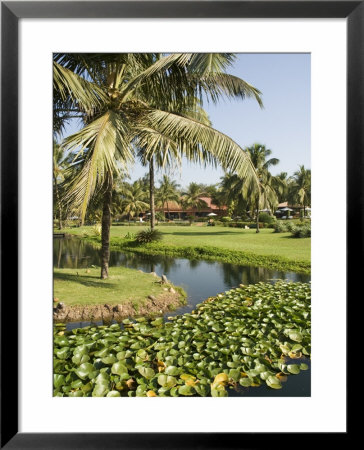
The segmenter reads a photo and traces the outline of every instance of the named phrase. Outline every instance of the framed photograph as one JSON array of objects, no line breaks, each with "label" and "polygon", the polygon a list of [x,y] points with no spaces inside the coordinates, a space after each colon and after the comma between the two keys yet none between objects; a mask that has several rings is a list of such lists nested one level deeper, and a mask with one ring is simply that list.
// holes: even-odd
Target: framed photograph
[{"label": "framed photograph", "polygon": [[[363,145],[363,73],[364,7],[362,2],[306,1],[170,1],[52,2],[1,2],[1,103],[1,276],[1,448],[143,448],[157,446],[172,448],[230,448],[259,446],[286,433],[300,434],[302,442],[332,435],[343,441],[349,438],[349,418],[347,408],[347,300],[358,285],[363,264],[358,264],[352,248],[361,250]],[[185,159],[217,165],[196,171]],[[126,178],[124,169],[135,154],[138,162]],[[110,139],[114,142],[117,156],[108,153]],[[221,96],[242,101],[216,102]],[[331,359],[340,359],[340,371]],[[175,169],[181,160],[182,176]],[[84,239],[63,239],[74,234]]]}]

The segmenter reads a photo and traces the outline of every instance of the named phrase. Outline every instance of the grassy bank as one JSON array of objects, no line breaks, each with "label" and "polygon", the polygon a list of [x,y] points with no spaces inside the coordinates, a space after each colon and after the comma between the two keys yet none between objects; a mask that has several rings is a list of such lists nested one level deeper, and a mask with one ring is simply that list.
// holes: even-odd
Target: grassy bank
[{"label": "grassy bank", "polygon": [[[291,237],[289,233],[274,233],[272,229],[262,229],[260,233],[256,233],[255,230],[235,229],[216,226],[207,228],[202,226],[180,227],[167,227],[159,226],[158,228],[163,234],[163,241],[156,243],[138,246],[132,239],[127,238],[146,227],[112,226],[110,244],[112,250],[129,251],[150,254],[160,254],[177,257],[182,257],[192,259],[205,259],[237,264],[268,267],[275,270],[292,271],[302,273],[310,273],[310,254],[311,238],[296,239]],[[100,237],[94,235],[92,227],[78,227],[64,230],[65,232],[83,237],[88,241],[99,245]]]},{"label": "grassy bank", "polygon": [[[80,269],[54,269],[54,297],[67,306],[104,304],[115,305],[119,305],[132,304],[135,310],[146,304],[148,300],[148,296],[152,296],[156,298],[166,294],[166,289],[173,285],[166,285],[160,283],[160,278],[152,275],[135,270],[122,267],[113,267],[109,269],[109,278],[105,280],[100,279],[100,268]],[[174,290],[184,299],[184,293],[180,288],[173,286]]]}]

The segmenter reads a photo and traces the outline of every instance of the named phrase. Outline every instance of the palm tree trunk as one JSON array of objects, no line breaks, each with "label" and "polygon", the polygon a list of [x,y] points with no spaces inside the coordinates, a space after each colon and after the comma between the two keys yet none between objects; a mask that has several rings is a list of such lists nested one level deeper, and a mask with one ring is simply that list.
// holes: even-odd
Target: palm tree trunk
[{"label": "palm tree trunk", "polygon": [[108,278],[109,261],[110,253],[110,237],[111,217],[112,195],[112,176],[111,174],[105,184],[106,188],[103,199],[102,229],[101,234],[101,279],[104,279]]},{"label": "palm tree trunk", "polygon": [[150,224],[151,230],[154,230],[155,226],[155,213],[154,192],[154,163],[153,156],[149,162],[150,188],[150,211],[151,215],[150,220]]},{"label": "palm tree trunk", "polygon": [[63,228],[62,223],[62,210],[60,198],[58,188],[57,179],[55,175],[54,177],[55,187],[56,199],[57,199],[59,218],[58,216],[59,224],[58,229],[60,229],[61,230]]},{"label": "palm tree trunk", "polygon": [[256,215],[256,233],[259,233],[259,195],[257,198],[256,212],[257,210]]}]

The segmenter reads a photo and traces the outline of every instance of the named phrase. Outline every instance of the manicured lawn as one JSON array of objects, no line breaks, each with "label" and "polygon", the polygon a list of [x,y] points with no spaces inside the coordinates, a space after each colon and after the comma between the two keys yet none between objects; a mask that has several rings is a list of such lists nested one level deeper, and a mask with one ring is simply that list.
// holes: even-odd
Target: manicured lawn
[{"label": "manicured lawn", "polygon": [[109,278],[105,280],[100,279],[100,268],[82,269],[54,269],[54,297],[66,305],[74,305],[109,304],[113,305],[118,304],[124,304],[130,302],[135,306],[144,304],[149,295],[157,296],[165,292],[163,289],[166,286],[159,283],[160,278],[154,276],[150,274],[140,272],[136,270],[120,267],[113,267],[109,269]]},{"label": "manicured lawn", "polygon": [[[157,227],[164,235],[161,243],[165,246],[182,246],[199,247],[208,246],[256,254],[256,255],[281,257],[286,259],[298,261],[310,262],[311,252],[311,238],[292,238],[290,233],[274,233],[272,229],[261,229],[260,233],[256,233],[254,229],[249,230],[229,228],[220,226],[210,227],[193,225],[195,226],[161,226]],[[116,238],[122,238],[129,233],[134,234],[146,228],[142,226],[111,226],[111,242]],[[69,228],[64,231],[82,236],[86,232],[89,236],[93,236],[92,227]]]}]

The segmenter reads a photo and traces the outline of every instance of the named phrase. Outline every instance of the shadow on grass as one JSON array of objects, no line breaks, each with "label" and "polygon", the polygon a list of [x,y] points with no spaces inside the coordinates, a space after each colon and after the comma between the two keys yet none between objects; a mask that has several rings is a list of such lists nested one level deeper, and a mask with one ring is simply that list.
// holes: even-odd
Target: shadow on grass
[{"label": "shadow on grass", "polygon": [[291,235],[281,236],[282,239],[291,239],[295,240],[306,239],[310,239],[310,237],[297,237],[290,234]]},{"label": "shadow on grass", "polygon": [[[110,283],[108,280],[107,284],[102,282],[100,278],[96,277],[87,276],[81,275],[61,273],[54,273],[54,280],[59,280],[72,282],[80,284],[87,287],[101,288],[108,289],[115,289],[118,285],[115,283]],[[98,282],[92,281],[96,278],[101,281]]]},{"label": "shadow on grass", "polygon": [[[171,230],[171,232],[170,233],[166,233],[164,234],[169,234],[184,236],[213,236],[232,235],[236,235],[236,232],[232,231],[218,231],[212,232],[214,231],[198,232],[187,232],[179,231],[175,232]],[[240,229],[241,233],[242,232],[246,231],[244,229]]]}]

